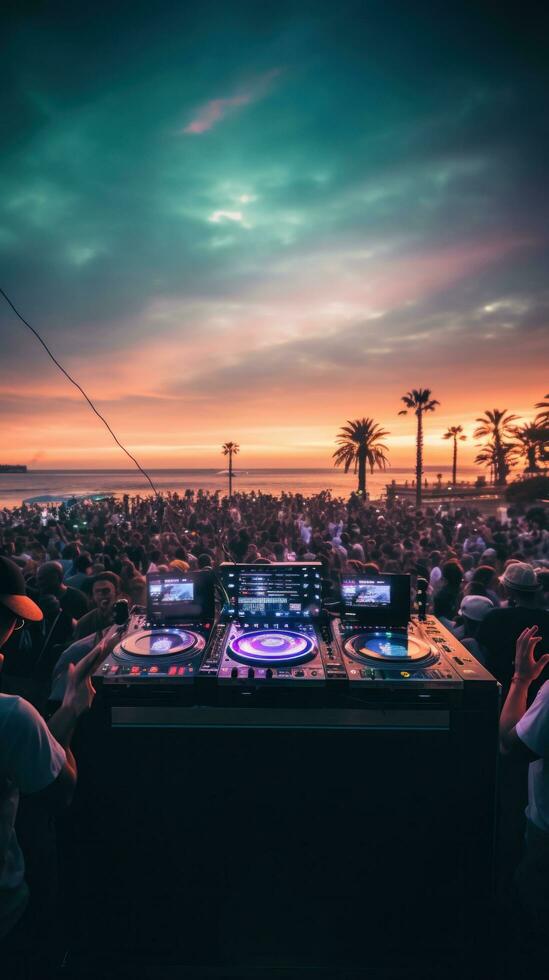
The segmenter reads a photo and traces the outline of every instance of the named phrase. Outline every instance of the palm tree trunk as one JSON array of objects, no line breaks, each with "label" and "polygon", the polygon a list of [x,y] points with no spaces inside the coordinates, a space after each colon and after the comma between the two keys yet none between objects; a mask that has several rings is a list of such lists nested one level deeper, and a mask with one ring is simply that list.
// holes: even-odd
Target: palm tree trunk
[{"label": "palm tree trunk", "polygon": [[417,413],[417,431],[416,454],[416,507],[420,508],[422,501],[422,482],[423,460],[423,436],[422,413],[420,408]]},{"label": "palm tree trunk", "polygon": [[506,483],[505,460],[502,450],[501,440],[498,431],[496,430],[494,439],[495,445],[495,467],[496,471],[495,476],[495,481],[497,485],[503,485]]},{"label": "palm tree trunk", "polygon": [[232,465],[232,450],[229,453],[229,500],[232,500],[232,480],[233,476]]},{"label": "palm tree trunk", "polygon": [[453,458],[452,482],[455,486],[457,478],[457,437],[454,435]]},{"label": "palm tree trunk", "polygon": [[364,496],[366,491],[366,457],[364,453],[359,453],[358,466],[358,493]]}]

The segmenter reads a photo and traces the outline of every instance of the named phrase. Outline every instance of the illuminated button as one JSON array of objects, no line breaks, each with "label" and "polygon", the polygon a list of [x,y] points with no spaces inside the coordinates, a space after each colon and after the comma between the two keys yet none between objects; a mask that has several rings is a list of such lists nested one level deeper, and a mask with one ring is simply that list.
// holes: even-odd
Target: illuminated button
[{"label": "illuminated button", "polygon": [[158,666],[154,665],[149,668],[149,673],[153,674],[154,673],[158,673],[159,671],[159,670]]},{"label": "illuminated button", "polygon": [[168,675],[171,676],[175,675],[177,672],[177,667],[175,666],[170,666],[168,670]]},{"label": "illuminated button", "polygon": [[118,673],[119,669],[119,666],[117,665],[112,665],[110,668],[109,672],[112,674],[114,674]]},{"label": "illuminated button", "polygon": [[136,665],[133,665],[131,668],[130,673],[134,675],[139,673],[140,671],[140,667]]},{"label": "illuminated button", "polygon": [[404,678],[408,678],[411,676],[409,672],[405,671],[401,671],[400,674],[400,676]]},{"label": "illuminated button", "polygon": [[185,673],[185,669],[184,666],[180,666],[179,668],[178,666],[177,672],[179,676],[183,675]]}]

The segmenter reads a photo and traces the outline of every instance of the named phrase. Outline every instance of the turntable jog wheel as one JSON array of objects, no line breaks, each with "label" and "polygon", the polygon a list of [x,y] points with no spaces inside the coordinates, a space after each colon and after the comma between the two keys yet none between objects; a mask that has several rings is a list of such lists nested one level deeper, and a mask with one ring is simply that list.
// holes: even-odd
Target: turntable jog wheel
[{"label": "turntable jog wheel", "polygon": [[119,655],[124,654],[130,657],[168,657],[185,655],[194,656],[204,643],[203,638],[193,631],[173,628],[158,628],[158,629],[138,631],[123,638],[118,651],[114,651]]},{"label": "turntable jog wheel", "polygon": [[411,636],[405,631],[381,630],[373,630],[355,634],[348,639],[345,644],[345,652],[353,659],[360,662],[368,661],[389,666],[389,664],[423,666],[438,659],[434,650],[425,642],[417,637]]},{"label": "turntable jog wheel", "polygon": [[233,639],[229,645],[228,650],[229,655],[236,661],[252,665],[272,666],[288,664],[299,664],[310,660],[314,655],[314,644],[312,639],[302,633],[286,630],[257,630],[245,632]]}]

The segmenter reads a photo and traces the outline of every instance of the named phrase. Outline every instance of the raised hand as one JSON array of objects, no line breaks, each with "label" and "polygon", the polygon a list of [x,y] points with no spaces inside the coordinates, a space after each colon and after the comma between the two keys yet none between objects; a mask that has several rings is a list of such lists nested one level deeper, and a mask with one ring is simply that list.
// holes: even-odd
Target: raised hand
[{"label": "raised hand", "polygon": [[549,664],[549,654],[545,654],[537,660],[535,658],[535,651],[537,646],[543,637],[537,633],[538,627],[535,625],[524,630],[517,639],[515,655],[515,661],[514,676],[519,679],[529,683],[539,677],[546,665]]},{"label": "raised hand", "polygon": [[70,709],[77,718],[90,708],[93,702],[96,692],[91,679],[92,675],[120,641],[120,630],[115,630],[109,635],[100,640],[87,655],[76,664],[69,664],[63,706]]}]

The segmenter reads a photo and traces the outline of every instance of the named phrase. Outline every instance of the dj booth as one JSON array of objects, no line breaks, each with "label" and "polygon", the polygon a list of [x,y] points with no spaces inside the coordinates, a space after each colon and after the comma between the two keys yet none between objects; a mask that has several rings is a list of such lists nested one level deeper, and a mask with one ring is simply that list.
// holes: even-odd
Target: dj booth
[{"label": "dj booth", "polygon": [[81,952],[97,944],[97,901],[107,910],[101,939],[112,953],[142,957],[163,955],[196,965],[223,962],[243,965],[302,964],[304,968],[417,963],[461,964],[484,943],[493,883],[498,684],[434,617],[411,614],[408,576],[344,576],[337,616],[323,611],[319,564],[291,563],[277,565],[224,565],[215,584],[222,597],[221,612],[215,616],[212,579],[205,574],[149,575],[147,610],[133,610],[117,647],[97,675],[99,694],[79,736],[80,785],[65,843],[66,864],[78,910],[72,926]]}]

